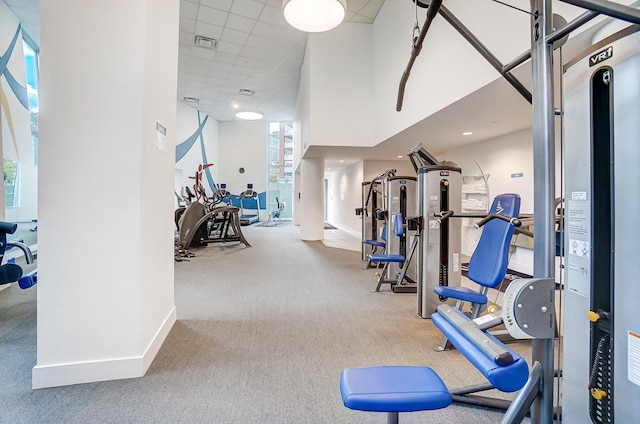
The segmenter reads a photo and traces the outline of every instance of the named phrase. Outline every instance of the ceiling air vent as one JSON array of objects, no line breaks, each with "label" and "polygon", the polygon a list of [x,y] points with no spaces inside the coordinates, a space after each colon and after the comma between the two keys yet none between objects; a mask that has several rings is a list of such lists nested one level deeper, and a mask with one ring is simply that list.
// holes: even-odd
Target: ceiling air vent
[{"label": "ceiling air vent", "polygon": [[194,104],[199,102],[199,99],[194,97],[183,97],[183,102],[187,103],[191,103]]},{"label": "ceiling air vent", "polygon": [[196,35],[195,38],[194,43],[196,47],[199,47],[212,50],[215,50],[217,46],[218,41],[215,39],[207,37]]},{"label": "ceiling air vent", "polygon": [[239,91],[239,95],[248,96],[252,96],[256,93],[255,92],[254,90],[246,89],[240,89]]}]

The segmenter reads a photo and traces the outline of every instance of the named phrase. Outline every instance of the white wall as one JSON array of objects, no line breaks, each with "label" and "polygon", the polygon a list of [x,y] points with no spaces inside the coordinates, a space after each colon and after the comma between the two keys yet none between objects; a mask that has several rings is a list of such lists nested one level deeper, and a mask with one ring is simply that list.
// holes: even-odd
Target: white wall
[{"label": "white wall", "polygon": [[310,119],[307,137],[311,145],[326,145],[371,146],[373,142],[373,117],[372,62],[371,25],[348,22],[344,22],[334,30],[322,33],[310,33],[307,45],[308,53],[305,57],[305,64],[309,69],[309,81]]},{"label": "white wall", "polygon": [[[228,191],[234,194],[239,194],[246,189],[248,183],[252,183],[254,191],[261,192],[266,191],[267,170],[268,122],[264,120],[258,121],[237,121],[219,122],[219,153],[220,157],[218,171],[219,183],[226,183]],[[239,172],[240,167],[244,168],[244,173]]]},{"label": "white wall", "polygon": [[338,228],[359,237],[361,236],[361,216],[355,215],[355,210],[362,206],[363,162],[360,161],[327,176],[328,183],[327,202],[327,221]]},{"label": "white wall", "polygon": [[396,176],[409,176],[416,177],[416,173],[409,159],[391,161],[369,160],[364,161],[363,177],[365,181],[369,181],[390,169],[396,169]]},{"label": "white wall", "polygon": [[[208,163],[213,163],[214,167],[209,167],[214,183],[219,184],[218,178],[220,166],[219,143],[219,122],[211,117],[208,117],[202,129],[202,142],[199,137],[184,157],[175,164],[176,172],[182,177],[176,182],[179,186],[188,186],[192,189],[194,184],[194,180],[189,178],[194,176],[199,166],[204,163],[202,147]],[[197,110],[181,102],[177,102],[177,126],[176,130],[177,138],[177,144],[182,143],[194,134],[199,128],[199,123],[203,122],[207,116],[200,112],[200,118]],[[205,177],[203,183],[209,195],[213,192],[213,187],[210,187]]]},{"label": "white wall", "polygon": [[[463,175],[481,176],[479,166],[488,177],[489,193],[489,203],[496,196],[503,193],[518,193],[521,197],[521,214],[533,214],[534,197],[533,164],[533,152],[532,148],[533,136],[531,128],[518,132],[446,152],[446,159],[455,162],[462,168]],[[533,250],[519,246],[510,259],[510,268],[529,274],[533,273]],[[473,252],[479,236],[479,231],[472,228],[464,228],[462,248],[463,253],[469,255]],[[556,197],[561,197],[560,184],[560,126],[557,124],[556,147]],[[530,240],[525,236],[519,234],[519,245],[529,244]],[[522,173],[522,177],[514,175]]]},{"label": "white wall", "polygon": [[329,192],[327,194],[328,221],[340,229],[360,237],[362,230],[361,217],[355,214],[355,209],[362,207],[362,181],[369,181],[390,169],[397,169],[397,176],[416,176],[415,170],[408,159],[392,161],[377,161],[371,160],[361,161],[327,175]]},{"label": "white wall", "polygon": [[[172,0],[132,0],[123,9],[119,3],[80,3],[70,0],[41,2],[42,64],[40,79],[40,126],[39,223],[37,363],[32,372],[34,388],[143,376],[175,321],[173,289],[173,182],[176,129],[176,97],[179,3]],[[156,121],[162,122],[167,130],[164,149],[157,145]],[[90,229],[90,237],[68,237],[72,233]],[[92,34],[90,48],[78,34]]]}]

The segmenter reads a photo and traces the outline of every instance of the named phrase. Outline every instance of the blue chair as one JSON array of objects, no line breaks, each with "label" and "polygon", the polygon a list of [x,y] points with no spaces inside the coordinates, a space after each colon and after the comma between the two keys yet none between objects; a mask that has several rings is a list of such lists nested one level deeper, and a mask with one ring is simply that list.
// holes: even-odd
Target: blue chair
[{"label": "blue chair", "polygon": [[[499,219],[492,219],[485,224],[479,241],[470,259],[468,267],[468,278],[479,285],[479,289],[475,290],[465,287],[436,286],[433,291],[439,296],[458,300],[455,308],[462,310],[465,302],[472,303],[471,319],[475,319],[482,310],[483,306],[487,304],[487,295],[488,289],[497,287],[503,280],[506,274],[509,256],[509,250],[511,239],[515,229],[512,223]],[[489,215],[497,214],[513,218],[518,218],[521,200],[519,195],[509,193],[497,196],[492,203]],[[444,350],[447,346],[446,336],[441,345],[437,350]]]}]

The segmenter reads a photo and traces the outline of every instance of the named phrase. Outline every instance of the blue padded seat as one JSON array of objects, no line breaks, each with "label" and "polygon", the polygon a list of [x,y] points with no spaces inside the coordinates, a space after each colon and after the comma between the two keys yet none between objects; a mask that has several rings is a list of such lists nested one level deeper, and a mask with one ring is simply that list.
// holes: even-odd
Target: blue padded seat
[{"label": "blue padded seat", "polygon": [[370,367],[346,369],[342,371],[340,385],[343,402],[346,407],[357,410],[375,412],[386,412],[391,413],[441,409],[449,406],[452,402],[452,398],[445,384],[431,368],[412,366],[376,366]]},{"label": "blue padded seat", "polygon": [[367,239],[369,240],[364,240],[363,243],[366,244],[379,247],[385,247],[386,245],[387,244],[383,241],[375,240],[371,240]]},{"label": "blue padded seat", "polygon": [[465,302],[469,302],[483,305],[487,303],[487,299],[485,295],[477,291],[467,287],[459,286],[461,287],[436,286],[433,291],[440,296],[457,299]]},{"label": "blue padded seat", "polygon": [[370,254],[369,258],[371,262],[396,262],[401,263],[405,262],[405,258],[403,255],[395,254]]},{"label": "blue padded seat", "polygon": [[[382,262],[386,263],[391,262],[404,263],[406,259],[403,255],[395,254],[378,254],[372,253],[369,257],[370,262]],[[401,237],[404,235],[404,230],[403,217],[401,213],[394,214],[393,229],[396,236]]]}]

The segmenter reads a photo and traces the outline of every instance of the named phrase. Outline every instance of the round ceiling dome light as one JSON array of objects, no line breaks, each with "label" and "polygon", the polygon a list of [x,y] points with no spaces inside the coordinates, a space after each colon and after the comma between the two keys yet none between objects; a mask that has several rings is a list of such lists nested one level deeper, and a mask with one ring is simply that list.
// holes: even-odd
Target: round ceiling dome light
[{"label": "round ceiling dome light", "polygon": [[240,119],[247,120],[258,120],[263,119],[264,115],[262,111],[258,109],[248,108],[241,108],[236,111],[235,116]]},{"label": "round ceiling dome light", "polygon": [[346,0],[283,0],[283,6],[284,16],[287,22],[295,28],[307,32],[323,32],[334,28],[340,24],[344,19],[347,8]]}]

